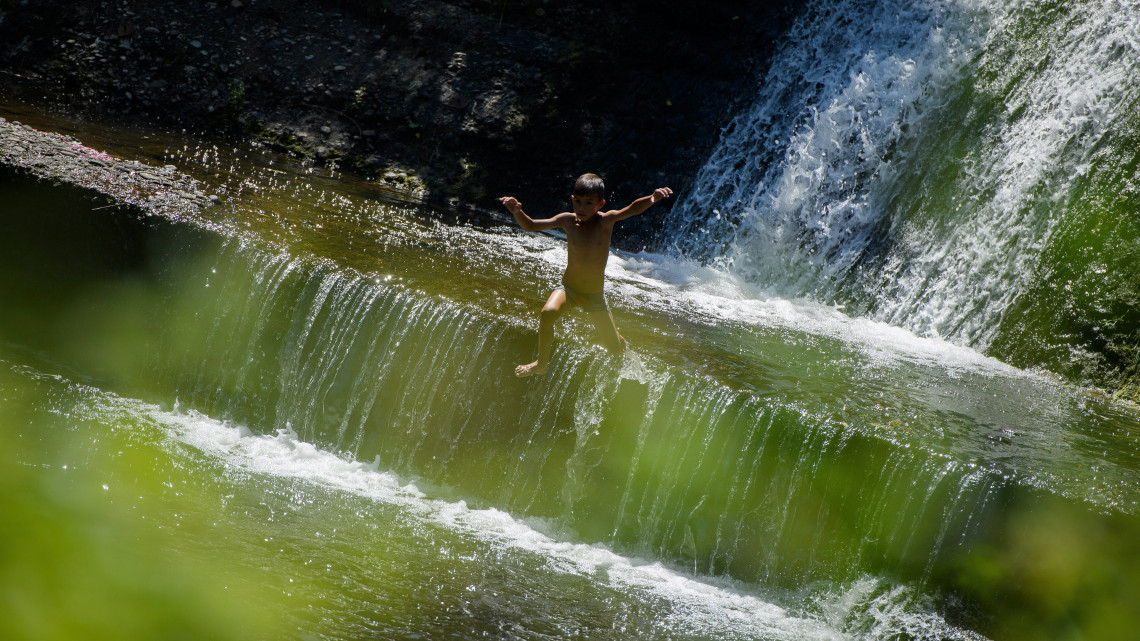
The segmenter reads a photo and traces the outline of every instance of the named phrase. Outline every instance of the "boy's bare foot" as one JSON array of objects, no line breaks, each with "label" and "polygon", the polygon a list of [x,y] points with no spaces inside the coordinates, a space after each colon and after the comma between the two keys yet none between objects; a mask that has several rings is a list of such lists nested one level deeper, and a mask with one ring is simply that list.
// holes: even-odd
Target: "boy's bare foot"
[{"label": "boy's bare foot", "polygon": [[542,375],[546,370],[546,366],[540,366],[539,361],[528,364],[520,364],[515,371],[517,377],[526,377],[534,375]]}]

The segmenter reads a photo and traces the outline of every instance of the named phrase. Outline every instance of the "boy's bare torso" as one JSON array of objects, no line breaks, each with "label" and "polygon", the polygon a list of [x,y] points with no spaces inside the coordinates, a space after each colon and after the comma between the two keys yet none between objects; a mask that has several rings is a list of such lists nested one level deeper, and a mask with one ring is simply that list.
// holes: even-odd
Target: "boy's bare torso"
[{"label": "boy's bare torso", "polygon": [[611,238],[614,224],[600,216],[594,216],[585,220],[581,220],[569,213],[567,222],[562,225],[567,237],[567,263],[563,278],[563,284],[584,295],[603,291],[605,268],[608,260]]}]

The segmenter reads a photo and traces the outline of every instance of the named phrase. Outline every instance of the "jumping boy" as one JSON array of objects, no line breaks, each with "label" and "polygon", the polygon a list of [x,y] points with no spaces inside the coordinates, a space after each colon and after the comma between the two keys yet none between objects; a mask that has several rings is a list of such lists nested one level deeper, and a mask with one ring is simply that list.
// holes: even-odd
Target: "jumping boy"
[{"label": "jumping boy", "polygon": [[567,240],[567,263],[561,284],[550,295],[541,312],[537,361],[517,366],[515,375],[522,377],[544,373],[550,360],[554,322],[567,304],[578,305],[588,314],[604,346],[610,353],[619,354],[625,350],[625,339],[618,333],[604,296],[604,277],[613,227],[616,222],[643,212],[655,203],[673,195],[670,188],[657,188],[651,195],[639,198],[620,210],[600,211],[605,202],[603,181],[598,175],[587,173],[577,178],[572,191],[573,212],[564,212],[547,219],[536,220],[526,215],[516,197],[504,197],[499,199],[525,231],[538,231],[556,228],[564,230]]}]

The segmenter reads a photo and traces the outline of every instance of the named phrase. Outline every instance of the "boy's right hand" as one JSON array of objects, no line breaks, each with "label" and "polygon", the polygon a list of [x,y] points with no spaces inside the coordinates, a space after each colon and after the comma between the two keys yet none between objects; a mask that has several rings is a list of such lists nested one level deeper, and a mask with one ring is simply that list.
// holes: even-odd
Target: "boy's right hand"
[{"label": "boy's right hand", "polygon": [[511,212],[514,213],[521,211],[521,203],[514,197],[502,197],[498,200]]}]

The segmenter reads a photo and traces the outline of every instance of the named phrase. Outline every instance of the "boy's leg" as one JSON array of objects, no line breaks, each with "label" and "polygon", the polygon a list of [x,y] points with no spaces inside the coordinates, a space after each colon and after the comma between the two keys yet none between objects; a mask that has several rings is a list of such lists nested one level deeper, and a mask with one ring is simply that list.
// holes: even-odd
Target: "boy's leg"
[{"label": "boy's leg", "polygon": [[602,344],[611,354],[620,354],[626,350],[626,341],[618,332],[611,313],[608,309],[600,308],[587,311]]},{"label": "boy's leg", "polygon": [[540,324],[538,340],[538,359],[530,364],[521,364],[515,369],[517,377],[544,374],[550,358],[553,340],[554,323],[568,299],[566,292],[561,289],[556,289],[550,295],[540,314]]}]

